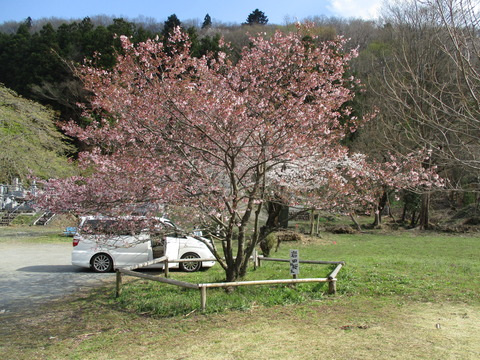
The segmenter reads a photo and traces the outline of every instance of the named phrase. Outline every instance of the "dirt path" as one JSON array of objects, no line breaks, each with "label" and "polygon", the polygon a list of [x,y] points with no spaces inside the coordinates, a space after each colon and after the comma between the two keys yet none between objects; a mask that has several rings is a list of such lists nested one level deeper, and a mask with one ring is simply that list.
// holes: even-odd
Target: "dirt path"
[{"label": "dirt path", "polygon": [[99,274],[71,265],[70,261],[71,251],[71,244],[33,244],[11,243],[0,243],[0,314],[12,313],[74,293],[75,291],[93,288],[113,279],[114,274]]}]

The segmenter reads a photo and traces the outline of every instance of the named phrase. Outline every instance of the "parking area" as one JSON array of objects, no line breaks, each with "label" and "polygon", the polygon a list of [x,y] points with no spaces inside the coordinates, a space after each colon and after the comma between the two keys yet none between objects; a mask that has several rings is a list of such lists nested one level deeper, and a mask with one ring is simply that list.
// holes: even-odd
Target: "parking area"
[{"label": "parking area", "polygon": [[72,247],[71,243],[57,244],[0,243],[0,314],[17,312],[25,308],[30,307],[60,298],[66,295],[70,295],[78,291],[88,290],[101,285],[107,281],[113,281],[114,274],[100,274],[71,265],[71,253]]}]

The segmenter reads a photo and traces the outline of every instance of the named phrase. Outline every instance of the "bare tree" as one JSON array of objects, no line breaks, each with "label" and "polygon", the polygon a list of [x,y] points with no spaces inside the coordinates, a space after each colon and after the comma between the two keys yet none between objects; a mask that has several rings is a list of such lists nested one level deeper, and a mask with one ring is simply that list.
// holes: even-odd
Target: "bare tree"
[{"label": "bare tree", "polygon": [[[480,173],[480,151],[479,134],[480,105],[479,98],[480,76],[477,26],[479,18],[474,5],[470,0],[414,0],[387,6],[385,12],[382,39],[376,43],[376,48],[367,53],[368,69],[368,84],[374,96],[372,100],[379,109],[379,123],[372,125],[380,149],[398,152],[405,154],[420,148],[427,148],[432,154],[424,163],[425,167],[437,166],[444,177],[449,178],[451,186],[458,189],[464,184],[476,183]],[[422,195],[419,225],[425,228],[429,223],[428,211],[430,199],[429,192]]]},{"label": "bare tree", "polygon": [[442,50],[452,65],[452,81],[454,85],[450,91],[441,92],[439,96],[433,98],[432,105],[438,113],[442,114],[443,118],[455,120],[453,125],[447,127],[437,123],[437,127],[445,139],[444,155],[477,173],[480,169],[480,146],[479,142],[480,128],[480,48],[478,24],[480,20],[477,3],[470,0],[429,0],[428,4],[432,7],[438,16],[445,35],[438,38]]}]

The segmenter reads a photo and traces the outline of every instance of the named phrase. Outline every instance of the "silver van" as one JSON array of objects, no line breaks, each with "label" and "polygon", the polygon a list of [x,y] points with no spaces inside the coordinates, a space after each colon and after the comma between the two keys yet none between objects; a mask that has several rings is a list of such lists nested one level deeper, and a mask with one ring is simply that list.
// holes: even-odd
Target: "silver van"
[{"label": "silver van", "polygon": [[[120,267],[125,267],[140,263],[146,262],[165,255],[170,259],[214,259],[213,254],[203,242],[193,237],[183,234],[170,220],[163,218],[126,217],[122,218],[94,217],[82,217],[77,231],[73,238],[72,264],[78,266],[89,268],[96,272],[108,272]],[[216,263],[212,261],[169,263],[169,268],[179,268],[184,271],[191,272],[211,267]],[[148,268],[163,268],[163,262],[149,266]],[[208,243],[208,239],[202,239]]]}]

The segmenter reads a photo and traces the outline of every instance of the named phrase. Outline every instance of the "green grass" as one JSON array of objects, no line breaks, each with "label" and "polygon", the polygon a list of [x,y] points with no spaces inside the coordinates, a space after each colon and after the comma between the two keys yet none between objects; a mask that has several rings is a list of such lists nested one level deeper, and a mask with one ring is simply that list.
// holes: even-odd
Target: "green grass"
[{"label": "green grass", "polygon": [[[215,313],[230,310],[248,310],[256,306],[268,306],[298,304],[308,300],[319,299],[325,296],[328,286],[323,283],[310,283],[306,284],[298,284],[295,288],[283,285],[261,285],[236,287],[232,294],[227,293],[223,288],[207,289],[207,308],[206,313]],[[132,311],[164,317],[168,316],[185,315],[199,308],[200,302],[200,294],[198,289],[187,289],[146,280],[135,280],[126,284],[119,299],[111,302]],[[288,263],[280,263],[264,262],[261,268],[254,272],[253,268],[243,280],[256,280],[287,279],[292,277],[289,273]],[[208,270],[190,274],[177,271],[170,271],[170,278],[195,283],[224,282],[224,273],[220,266],[216,266]],[[323,265],[305,265],[302,271],[302,277],[326,277],[333,268]]]},{"label": "green grass", "polygon": [[[477,258],[480,251],[480,238],[431,234],[418,235],[404,232],[393,235],[327,235],[318,243],[310,244],[284,243],[278,253],[273,253],[272,257],[288,258],[289,248],[299,249],[301,259],[343,261],[347,262],[338,275],[337,290],[339,295],[367,298],[384,298],[388,301],[401,303],[407,301],[435,302],[450,301],[479,304],[478,294],[480,290],[480,263]],[[321,300],[327,297],[328,284],[308,283],[291,287],[283,285],[265,285],[237,287],[232,295],[220,289],[209,289],[207,293],[207,313],[214,313],[232,310],[249,310],[257,306],[269,306],[295,304]],[[199,308],[199,290],[185,289],[144,280],[133,280],[125,286],[121,297],[111,303],[134,312],[164,317],[170,316],[185,315]],[[261,268],[249,272],[245,280],[279,279],[290,278],[288,263],[263,262]],[[193,274],[178,272],[171,272],[171,278],[194,283],[199,283],[223,281],[224,273],[218,265],[211,269]],[[302,264],[299,278],[316,277],[326,277],[331,270],[332,266]]]},{"label": "green grass", "polygon": [[0,243],[54,243],[71,242],[72,238],[63,235],[64,228],[57,227],[43,226],[15,225],[12,226],[0,227]]},{"label": "green grass", "polygon": [[344,253],[343,259],[349,264],[342,271],[339,277],[340,281],[338,288],[340,293],[348,295],[381,296],[393,295],[401,299],[406,299],[424,301],[440,301],[449,300],[467,302],[478,302],[478,292],[480,288],[480,277],[476,276],[480,270],[480,263],[478,259],[480,248],[480,238],[476,237],[447,236],[443,235],[423,235],[403,233],[399,235],[365,235],[361,236],[345,235],[336,237],[336,251],[331,246],[325,249],[325,254]]}]

